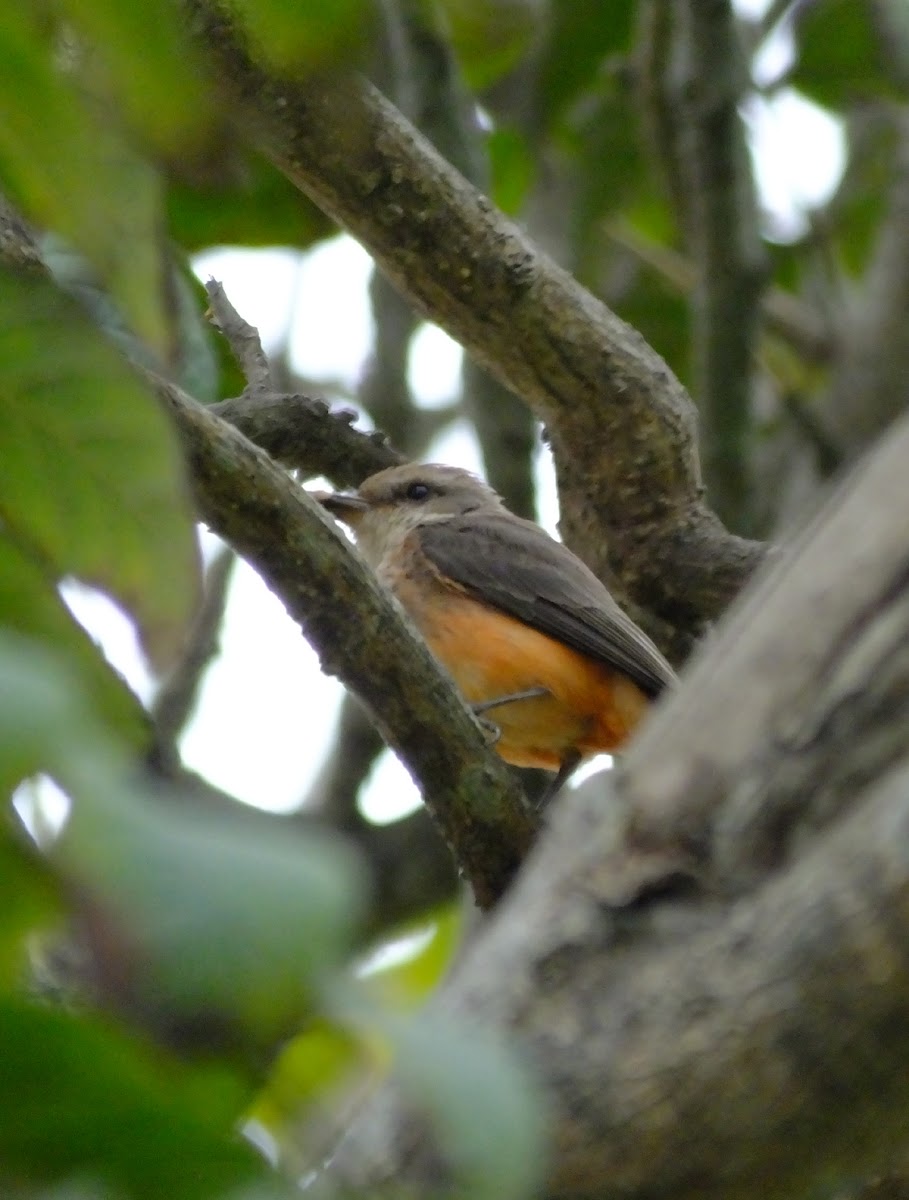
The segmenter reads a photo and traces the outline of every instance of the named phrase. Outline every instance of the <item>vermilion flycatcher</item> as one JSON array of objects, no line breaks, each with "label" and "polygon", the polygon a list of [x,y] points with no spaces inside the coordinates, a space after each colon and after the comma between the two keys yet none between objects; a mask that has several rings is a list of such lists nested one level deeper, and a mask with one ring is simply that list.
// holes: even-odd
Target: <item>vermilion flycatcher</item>
[{"label": "vermilion flycatcher", "polygon": [[536,525],[509,512],[496,492],[467,472],[451,466],[410,464],[378,472],[366,480],[355,495],[318,493],[321,504],[354,530],[359,548],[376,573],[404,607],[434,653],[476,711],[491,710],[500,734],[495,748],[504,760],[515,765],[557,771],[559,784],[584,757],[620,748],[644,716],[650,701],[675,679],[672,669],[650,639],[624,613],[601,582],[578,557]]}]

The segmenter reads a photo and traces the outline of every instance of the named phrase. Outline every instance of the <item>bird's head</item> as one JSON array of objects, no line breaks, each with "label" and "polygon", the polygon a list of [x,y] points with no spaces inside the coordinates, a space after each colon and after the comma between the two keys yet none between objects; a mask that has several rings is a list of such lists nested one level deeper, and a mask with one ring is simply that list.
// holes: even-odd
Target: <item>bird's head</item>
[{"label": "bird's head", "polygon": [[407,464],[382,470],[366,479],[356,493],[316,493],[316,497],[325,508],[354,530],[360,550],[374,566],[381,561],[387,549],[414,528],[429,521],[443,520],[475,511],[502,512],[505,508],[498,495],[486,484],[464,469],[440,464]]}]

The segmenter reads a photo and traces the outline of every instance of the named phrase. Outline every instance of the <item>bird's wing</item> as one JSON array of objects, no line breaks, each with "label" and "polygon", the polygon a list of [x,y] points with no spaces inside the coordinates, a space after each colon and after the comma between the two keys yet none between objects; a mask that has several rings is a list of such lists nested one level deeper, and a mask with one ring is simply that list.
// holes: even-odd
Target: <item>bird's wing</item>
[{"label": "bird's wing", "polygon": [[440,574],[458,584],[474,597],[587,655],[628,675],[648,696],[654,696],[675,679],[673,670],[650,639],[624,613],[600,581],[580,559],[536,525],[509,514],[476,513],[423,524],[418,529],[421,549]]}]

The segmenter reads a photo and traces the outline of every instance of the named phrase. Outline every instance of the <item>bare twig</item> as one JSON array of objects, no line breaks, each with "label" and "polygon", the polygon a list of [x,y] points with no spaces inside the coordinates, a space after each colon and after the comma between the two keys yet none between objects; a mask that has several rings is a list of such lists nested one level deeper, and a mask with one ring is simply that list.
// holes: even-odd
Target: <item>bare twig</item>
[{"label": "bare twig", "polygon": [[211,278],[204,285],[209,299],[211,323],[224,335],[247,382],[247,390],[253,394],[272,391],[271,374],[267,356],[263,349],[258,331],[241,317],[228,298],[221,283]]},{"label": "bare twig", "polygon": [[781,395],[781,404],[813,451],[818,473],[822,478],[829,477],[840,468],[845,458],[843,451],[826,428],[817,412],[806,402],[804,397],[787,388]]},{"label": "bare twig", "polygon": [[503,497],[511,511],[532,520],[536,512],[533,456],[538,441],[532,413],[520,400],[487,371],[466,357],[462,372],[464,405],[474,424],[482,452],[485,472],[490,483]]},{"label": "bare twig", "polygon": [[206,570],[202,605],[189,632],[189,638],[178,663],[159,688],[151,708],[154,736],[152,757],[159,765],[170,764],[172,768],[179,760],[177,742],[195,709],[202,680],[208,667],[219,651],[219,635],[235,558],[231,550],[225,548],[219,551]]}]

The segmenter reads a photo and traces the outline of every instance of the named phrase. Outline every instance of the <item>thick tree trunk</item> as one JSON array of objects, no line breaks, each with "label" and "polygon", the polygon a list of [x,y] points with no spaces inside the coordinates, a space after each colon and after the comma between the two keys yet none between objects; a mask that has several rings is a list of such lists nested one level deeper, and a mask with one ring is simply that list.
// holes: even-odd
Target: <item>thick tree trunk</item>
[{"label": "thick tree trunk", "polygon": [[[449,1010],[513,1031],[533,1056],[556,1112],[550,1183],[552,1196],[715,1198],[805,1195],[821,1183],[883,1167],[905,1143],[909,1122],[909,743],[909,420],[904,420],[834,495],[820,516],[762,573],[635,744],[619,771],[563,798],[545,835],[439,1002]],[[340,1177],[371,1189],[439,1183],[441,1170],[427,1134],[405,1118],[387,1093],[371,1109],[334,1164]]]}]

